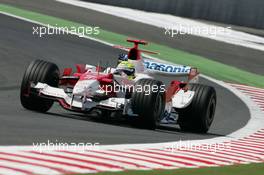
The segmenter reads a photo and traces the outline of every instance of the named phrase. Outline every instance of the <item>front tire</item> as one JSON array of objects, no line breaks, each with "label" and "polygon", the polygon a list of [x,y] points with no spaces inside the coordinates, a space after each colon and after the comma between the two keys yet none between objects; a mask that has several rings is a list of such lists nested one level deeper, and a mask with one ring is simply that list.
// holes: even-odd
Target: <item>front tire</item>
[{"label": "front tire", "polygon": [[37,82],[45,83],[53,87],[58,87],[59,79],[59,70],[57,66],[53,63],[41,60],[34,60],[36,61],[32,61],[26,70],[24,74],[23,79],[21,84],[20,95],[20,100],[23,107],[30,110],[41,112],[45,112],[49,110],[52,106],[54,102],[53,100],[41,98],[29,92],[31,83],[39,83]]},{"label": "front tire", "polygon": [[183,109],[179,109],[178,114],[179,112],[179,125],[181,129],[181,130],[191,132],[202,133],[206,133],[209,129],[213,121],[215,112],[216,104],[216,92],[214,88],[209,86],[198,84],[190,84],[190,90],[195,91],[195,94],[193,99],[190,105]]},{"label": "front tire", "polygon": [[158,87],[155,92],[152,88],[149,93],[145,91],[139,91],[135,89],[133,93],[132,92],[131,103],[132,109],[135,114],[139,114],[136,120],[136,124],[145,128],[150,129],[155,129],[159,123],[165,107],[165,88],[164,90],[162,89],[163,83],[159,81],[150,79],[141,79],[135,83],[135,88],[140,87],[144,88],[145,87],[149,87],[151,88],[155,86]]}]

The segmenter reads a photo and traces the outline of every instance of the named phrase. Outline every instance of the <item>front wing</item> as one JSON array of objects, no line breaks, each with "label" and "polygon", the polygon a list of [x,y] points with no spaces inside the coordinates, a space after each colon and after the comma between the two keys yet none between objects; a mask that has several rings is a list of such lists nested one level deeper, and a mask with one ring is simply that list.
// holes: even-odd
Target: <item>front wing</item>
[{"label": "front wing", "polygon": [[36,92],[38,97],[46,98],[58,101],[62,107],[68,110],[70,110],[80,112],[90,112],[92,109],[97,108],[103,108],[111,110],[122,110],[125,104],[125,99],[123,98],[109,98],[105,100],[103,100],[99,102],[93,101],[92,99],[88,98],[84,98],[80,96],[73,96],[66,93],[63,89],[49,86],[48,84],[42,83],[37,83],[37,85],[32,84],[31,86],[32,92]]}]

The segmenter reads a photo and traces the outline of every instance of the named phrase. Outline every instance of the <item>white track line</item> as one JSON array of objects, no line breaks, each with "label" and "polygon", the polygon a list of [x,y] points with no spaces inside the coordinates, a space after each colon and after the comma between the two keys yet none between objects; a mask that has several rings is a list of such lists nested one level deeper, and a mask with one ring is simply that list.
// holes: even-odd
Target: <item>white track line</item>
[{"label": "white track line", "polygon": [[[207,24],[203,22],[199,22],[195,20],[185,18],[171,15],[155,13],[148,12],[132,9],[126,8],[107,5],[93,3],[76,0],[56,0],[56,1],[72,5],[97,11],[108,14],[127,19],[143,23],[161,28],[172,27],[180,31],[189,31],[194,28],[207,29],[215,27],[218,27],[224,30],[224,28],[215,25]],[[198,32],[194,33],[194,35],[219,41],[227,43],[241,46],[260,50],[264,51],[264,38],[254,35],[243,32],[232,30],[228,30],[228,32],[222,31],[218,31],[215,37],[210,36],[204,32]],[[165,35],[165,29],[163,33],[157,33],[157,35]]]}]

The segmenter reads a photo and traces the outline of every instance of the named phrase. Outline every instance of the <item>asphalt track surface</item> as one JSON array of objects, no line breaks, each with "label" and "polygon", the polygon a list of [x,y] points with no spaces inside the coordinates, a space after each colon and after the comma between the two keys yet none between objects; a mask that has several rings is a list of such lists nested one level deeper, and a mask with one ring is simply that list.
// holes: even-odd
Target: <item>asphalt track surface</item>
[{"label": "asphalt track surface", "polygon": [[[177,129],[159,129],[154,131],[135,128],[131,127],[127,122],[121,121],[111,121],[103,123],[99,120],[63,110],[57,104],[46,114],[38,113],[26,110],[20,105],[19,96],[19,87],[25,69],[31,60],[38,59],[43,59],[51,61],[57,64],[61,67],[72,66],[76,63],[84,63],[97,64],[99,59],[100,60],[114,64],[117,56],[121,51],[93,41],[75,36],[69,35],[59,35],[40,38],[32,34],[32,27],[37,25],[17,19],[0,14],[0,36],[1,40],[0,45],[0,126],[0,145],[31,145],[35,143],[51,141],[85,143],[115,144],[130,143],[150,143],[183,140],[203,139],[226,135],[237,130],[245,125],[249,118],[249,112],[246,106],[237,97],[227,90],[202,78],[203,83],[214,86],[216,88],[218,99],[217,109],[214,122],[208,134],[201,134],[185,133],[181,132]],[[169,81],[167,77],[155,77],[158,79]]]},{"label": "asphalt track surface", "polygon": [[[128,20],[91,10],[57,2],[53,0],[0,0],[0,2],[21,8],[57,17],[62,18],[89,25],[98,26],[103,29],[133,37],[144,39],[148,41],[166,45],[170,47],[175,48],[208,58],[229,65],[251,72],[261,75],[264,75],[263,64],[264,66],[263,52],[256,50],[239,46],[229,44],[195,36],[189,35],[182,35],[171,38],[171,37],[164,35],[165,30],[145,24]],[[234,28],[246,32],[259,35],[259,30],[235,26]]]}]

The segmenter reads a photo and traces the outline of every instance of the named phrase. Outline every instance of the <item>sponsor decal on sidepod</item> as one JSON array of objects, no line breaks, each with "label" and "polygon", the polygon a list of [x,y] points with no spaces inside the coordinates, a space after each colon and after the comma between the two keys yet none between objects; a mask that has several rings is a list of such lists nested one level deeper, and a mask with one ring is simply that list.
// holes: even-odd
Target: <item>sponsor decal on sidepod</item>
[{"label": "sponsor decal on sidepod", "polygon": [[161,63],[155,62],[148,60],[144,60],[144,64],[146,68],[151,70],[164,72],[169,73],[189,73],[191,68],[192,67],[181,65],[172,65]]}]

